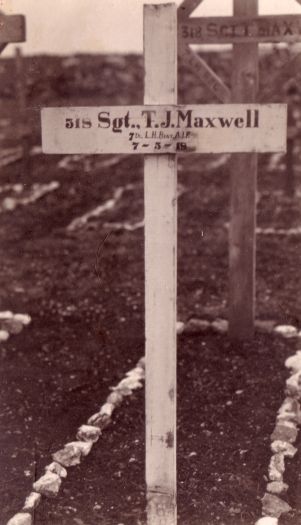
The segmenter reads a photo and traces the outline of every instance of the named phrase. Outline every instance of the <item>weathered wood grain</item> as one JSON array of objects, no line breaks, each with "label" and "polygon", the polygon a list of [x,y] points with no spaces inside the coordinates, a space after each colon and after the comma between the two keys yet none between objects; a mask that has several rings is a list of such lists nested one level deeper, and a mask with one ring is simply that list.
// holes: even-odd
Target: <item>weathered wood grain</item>
[{"label": "weathered wood grain", "polygon": [[[145,306],[146,346],[146,460],[147,506],[147,525],[176,525],[176,355],[177,239],[177,164],[176,155],[146,156],[144,170],[145,214]],[[175,4],[153,6],[145,5],[144,10],[145,104],[177,104],[177,13]]]},{"label": "weathered wood grain", "polygon": [[[256,242],[255,234],[256,222],[256,195],[257,173],[257,153],[233,155],[231,167],[231,192],[229,242],[229,334],[232,339],[246,340],[252,338],[254,330],[255,300],[255,276]],[[258,85],[258,44],[233,44],[233,66],[232,85],[233,101],[238,103],[252,102],[256,100]],[[256,16],[258,8],[258,0],[234,0],[234,16]]]}]

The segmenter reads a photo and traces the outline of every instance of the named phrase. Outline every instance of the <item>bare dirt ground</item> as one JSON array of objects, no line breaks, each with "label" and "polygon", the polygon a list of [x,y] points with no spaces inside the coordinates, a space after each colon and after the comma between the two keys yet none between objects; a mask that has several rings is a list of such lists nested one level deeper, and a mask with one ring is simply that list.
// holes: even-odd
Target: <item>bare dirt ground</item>
[{"label": "bare dirt ground", "polygon": [[[31,157],[30,171],[24,174],[20,162],[1,168],[0,185],[22,183],[24,195],[37,183],[59,182],[59,187],[36,202],[0,213],[1,258],[0,310],[29,313],[32,324],[0,346],[1,373],[1,445],[0,524],[4,523],[21,508],[34,480],[41,475],[53,452],[75,438],[76,431],[103,403],[112,385],[119,381],[144,353],[144,293],[143,228],[130,231],[115,229],[112,223],[137,223],[143,219],[143,158],[125,157],[110,167],[111,156],[74,159],[69,170],[59,166],[61,157],[38,154]],[[261,503],[270,456],[269,444],[287,375],[283,361],[296,350],[296,342],[257,332],[253,342],[231,345],[226,336],[209,333],[205,335],[181,335],[178,341],[178,499],[179,525],[252,525],[261,516]],[[120,409],[98,443],[80,466],[70,468],[56,500],[43,500],[35,515],[35,525],[132,525],[145,524],[144,447],[144,400],[142,391],[137,391]],[[178,317],[183,322],[192,317],[211,319],[227,316],[227,280],[228,264],[226,223],[229,219],[229,162],[214,168],[211,163],[221,157],[191,156],[180,159]],[[74,65],[64,65],[54,59],[29,60],[27,64],[30,136],[31,146],[40,144],[39,111],[41,105],[141,103],[143,79],[140,59],[132,58],[94,64],[92,57],[83,57]],[[259,235],[257,243],[257,319],[273,319],[280,324],[301,325],[300,274],[301,235]],[[258,226],[284,228],[301,226],[300,198],[288,199],[274,192],[284,187],[284,173],[278,167],[269,172],[270,154],[260,157]],[[18,117],[8,83],[2,89],[2,127],[2,147],[18,143],[13,130]],[[301,518],[299,509],[300,477],[297,457],[288,464],[285,481],[289,483],[288,500],[294,511],[281,522],[297,525]],[[80,228],[66,229],[74,219],[112,198],[116,189],[128,186],[115,206]],[[181,102],[201,102],[205,94],[193,88],[193,78],[186,76],[186,84],[180,87]],[[8,61],[4,67],[13,72],[12,62]],[[301,163],[297,150],[295,156],[296,167]],[[222,71],[227,80],[227,67],[223,64]],[[297,169],[297,186],[301,180]]]}]

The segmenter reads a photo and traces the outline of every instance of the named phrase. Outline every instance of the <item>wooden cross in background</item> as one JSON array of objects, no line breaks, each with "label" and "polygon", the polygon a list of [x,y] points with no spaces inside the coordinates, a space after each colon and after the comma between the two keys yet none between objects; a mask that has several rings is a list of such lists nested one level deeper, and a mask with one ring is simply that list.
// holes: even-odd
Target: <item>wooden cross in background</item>
[{"label": "wooden cross in background", "polygon": [[[295,43],[301,41],[301,15],[280,15],[258,16],[258,0],[233,0],[233,17],[189,17],[204,0],[184,0],[178,10],[178,42],[179,54],[184,64],[190,66],[198,76],[220,102],[251,103],[257,100],[259,70],[258,63],[258,43],[279,42]],[[257,153],[234,155],[231,162],[231,189],[230,212],[229,247],[229,333],[231,338],[243,340],[253,337],[255,310],[256,208],[257,173]],[[232,88],[231,91],[218,75],[190,48],[190,44],[233,44]]]}]

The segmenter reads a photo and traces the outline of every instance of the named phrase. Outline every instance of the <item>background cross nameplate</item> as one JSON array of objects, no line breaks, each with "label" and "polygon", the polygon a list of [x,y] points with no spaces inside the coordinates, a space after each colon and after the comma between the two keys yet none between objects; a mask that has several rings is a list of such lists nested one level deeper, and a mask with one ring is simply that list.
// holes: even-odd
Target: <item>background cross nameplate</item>
[{"label": "background cross nameplate", "polygon": [[270,15],[272,16],[238,17],[197,17],[182,19],[179,22],[179,39],[190,44],[214,44],[249,43],[259,42],[263,43],[274,42],[287,42],[292,43],[301,41],[301,16],[295,15]]}]

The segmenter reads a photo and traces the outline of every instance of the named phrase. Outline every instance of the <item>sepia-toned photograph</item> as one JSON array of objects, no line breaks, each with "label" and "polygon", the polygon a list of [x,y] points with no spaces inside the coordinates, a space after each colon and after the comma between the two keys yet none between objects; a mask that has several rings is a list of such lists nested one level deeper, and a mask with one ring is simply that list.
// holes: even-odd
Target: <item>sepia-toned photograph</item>
[{"label": "sepia-toned photograph", "polygon": [[301,219],[301,0],[0,0],[0,525],[301,525]]}]

